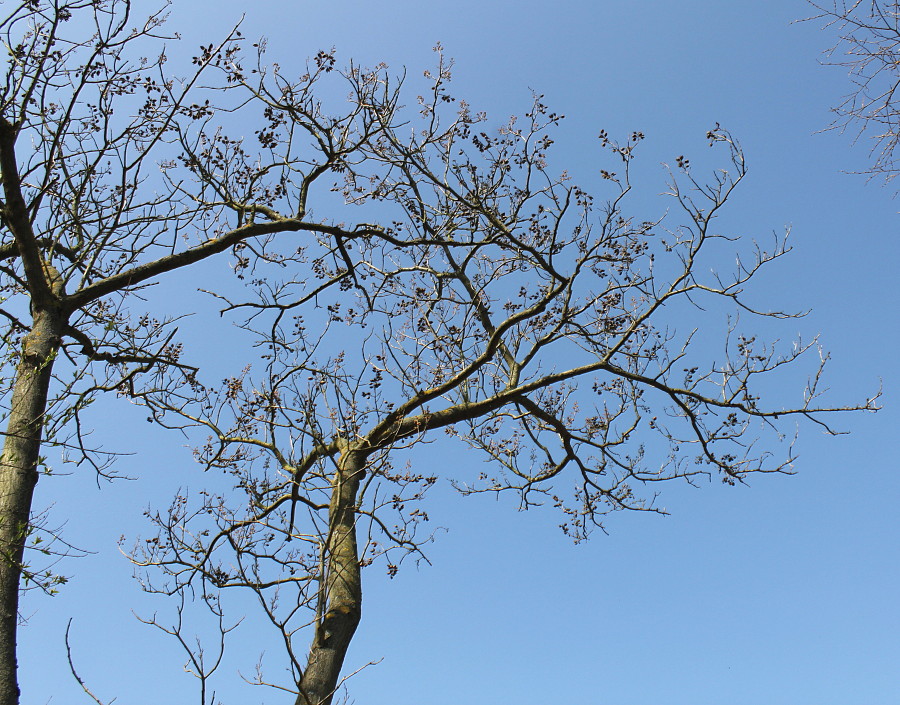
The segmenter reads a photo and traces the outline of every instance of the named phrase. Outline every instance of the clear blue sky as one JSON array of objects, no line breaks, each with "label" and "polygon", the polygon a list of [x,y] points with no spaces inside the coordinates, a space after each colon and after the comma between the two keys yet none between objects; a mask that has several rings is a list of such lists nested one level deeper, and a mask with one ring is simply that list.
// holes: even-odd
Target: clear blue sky
[{"label": "clear blue sky", "polygon": [[[417,74],[430,64],[437,40],[456,61],[455,92],[498,122],[527,108],[531,89],[545,94],[549,106],[567,116],[555,162],[590,186],[598,169],[596,135],[601,127],[621,136],[637,128],[645,133],[641,187],[651,196],[663,190],[665,173],[654,165],[705,149],[704,133],[717,121],[731,130],[744,145],[751,172],[728,217],[732,229],[761,238],[790,224],[796,251],[767,278],[760,297],[773,307],[814,310],[785,334],[821,334],[834,359],[829,379],[837,399],[861,400],[884,382],[884,411],[845,419],[850,435],[831,439],[808,427],[801,441],[797,476],[751,478],[747,487],[665,487],[663,499],[672,516],[612,516],[609,534],[575,547],[555,528],[557,517],[543,512],[518,513],[513,502],[438,494],[434,522],[447,527],[431,551],[432,567],[407,568],[393,581],[372,574],[366,586],[363,620],[347,664],[349,670],[382,659],[354,678],[352,693],[360,705],[456,705],[460,703],[581,703],[592,705],[878,705],[900,702],[900,538],[897,388],[898,300],[896,292],[900,203],[889,189],[847,173],[865,168],[867,147],[835,132],[819,133],[830,121],[829,109],[849,87],[841,70],[817,64],[833,37],[814,24],[791,24],[810,12],[801,0],[716,1],[710,0],[562,0],[556,3],[457,0],[453,5],[416,1],[299,3],[282,0],[206,3],[175,0],[171,24],[192,45],[211,41],[245,11],[244,33],[269,37],[269,59],[288,65],[335,45],[340,62],[386,63]],[[133,619],[131,608],[145,615],[164,605],[142,597],[115,545],[119,536],[142,532],[141,509],[164,503],[179,485],[199,487],[204,481],[175,437],[161,434],[115,403],[96,433],[135,455],[120,462],[119,471],[141,479],[100,488],[85,474],[40,482],[38,503],[51,504],[72,541],[97,553],[63,568],[75,577],[58,598],[27,597],[20,659],[24,703],[73,704],[83,698],[68,673],[61,637],[71,615],[76,664],[95,692],[125,705],[196,702],[194,686],[172,644]],[[285,695],[244,686],[231,674],[224,674],[218,693],[224,703],[283,703]],[[238,633],[238,649],[252,658],[270,642],[250,616]],[[461,455],[445,457],[439,470],[451,473],[454,464],[481,461]],[[252,676],[252,661],[240,664]]]}]

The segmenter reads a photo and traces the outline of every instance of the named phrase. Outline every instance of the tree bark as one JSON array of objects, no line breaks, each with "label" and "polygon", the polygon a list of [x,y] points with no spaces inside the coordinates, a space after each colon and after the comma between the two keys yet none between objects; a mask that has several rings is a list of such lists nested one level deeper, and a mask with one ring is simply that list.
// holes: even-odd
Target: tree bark
[{"label": "tree bark", "polygon": [[360,569],[356,531],[356,504],[360,483],[365,474],[366,455],[362,451],[350,449],[341,454],[336,472],[329,511],[330,527],[325,559],[325,608],[314,637],[307,665],[302,677],[297,705],[331,705],[349,645],[361,618],[361,603],[362,599]]},{"label": "tree bark", "polygon": [[7,429],[0,462],[0,705],[18,705],[20,696],[17,678],[16,640],[20,583],[24,548],[27,537],[33,494],[39,475],[40,451],[53,364],[60,347],[64,319],[58,310],[35,311],[33,327],[23,340],[22,356],[16,370]]}]

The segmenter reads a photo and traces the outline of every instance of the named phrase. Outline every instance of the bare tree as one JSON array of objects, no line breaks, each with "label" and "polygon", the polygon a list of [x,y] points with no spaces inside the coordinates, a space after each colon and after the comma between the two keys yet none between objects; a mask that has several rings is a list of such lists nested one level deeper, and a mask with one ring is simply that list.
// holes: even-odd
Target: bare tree
[{"label": "bare tree", "polygon": [[[404,557],[425,558],[428,512],[421,500],[444,472],[461,493],[516,493],[523,507],[546,504],[561,511],[561,528],[577,541],[586,538],[607,513],[624,510],[661,512],[654,489],[662,482],[716,476],[733,485],[753,473],[791,472],[796,422],[809,422],[831,434],[831,412],[875,409],[875,398],[857,406],[831,405],[820,399],[820,378],[827,358],[815,343],[762,343],[746,327],[748,320],[795,318],[793,314],[762,309],[748,297],[748,286],[762,269],[787,254],[786,234],[765,245],[722,233],[717,220],[746,171],[739,144],[718,125],[707,134],[710,145],[724,152],[725,164],[707,180],[694,178],[688,158],[678,156],[667,193],[675,207],[667,217],[638,217],[630,211],[631,169],[642,133],[618,144],[602,131],[600,141],[619,166],[601,172],[613,195],[601,202],[550,166],[554,129],[561,119],[536,98],[530,112],[496,130],[449,92],[450,68],[442,59],[414,116],[398,108],[393,84],[385,71],[344,73],[354,95],[373,83],[365,109],[379,128],[339,186],[348,205],[381,208],[389,237],[356,239],[340,251],[326,245],[308,254],[316,280],[328,283],[352,261],[346,286],[305,294],[321,287],[269,262],[258,262],[249,280],[256,302],[235,303],[223,294],[223,312],[247,314],[240,325],[257,337],[261,359],[218,385],[179,380],[134,394],[163,425],[208,435],[196,449],[201,466],[231,474],[235,491],[183,491],[167,510],[148,514],[159,533],[136,544],[132,556],[147,590],[206,602],[229,591],[250,591],[280,636],[291,681],[271,682],[261,672],[256,682],[294,693],[297,705],[329,705],[342,684],[344,658],[362,615],[362,568],[379,563],[393,576]],[[448,467],[410,450],[435,438],[447,434],[490,460],[489,473]],[[279,114],[292,84],[259,82],[255,90]],[[793,378],[808,357],[808,380],[781,397],[771,382]],[[678,312],[697,318],[692,330],[677,331]],[[281,127],[270,136],[276,143],[290,138]]]},{"label": "bare tree", "polygon": [[826,27],[837,32],[838,40],[826,53],[826,63],[846,68],[854,88],[835,108],[836,118],[833,128],[855,130],[856,139],[865,138],[870,141],[873,160],[870,174],[883,176],[888,181],[892,180],[900,170],[894,154],[900,139],[900,107],[897,102],[897,92],[900,83],[900,4],[895,0],[835,0],[828,4],[810,1],[818,14],[809,19],[826,21]]},{"label": "bare tree", "polygon": [[[331,115],[313,93],[332,69],[333,59],[323,52],[281,100],[283,108],[276,112],[245,81],[262,67],[243,68],[236,57],[243,38],[236,28],[219,42],[201,47],[183,74],[169,72],[167,54],[178,37],[163,33],[164,12],[136,17],[130,0],[28,0],[12,2],[0,26],[8,57],[0,87],[0,168],[3,190],[0,206],[0,283],[4,377],[2,401],[6,424],[0,475],[0,704],[18,703],[15,651],[19,592],[24,582],[51,590],[60,578],[28,567],[24,552],[29,540],[42,540],[31,507],[47,446],[57,447],[71,460],[105,473],[111,456],[86,444],[81,414],[98,392],[133,393],[145,383],[157,386],[169,377],[191,380],[196,368],[181,361],[182,346],[175,340],[175,320],[187,311],[143,311],[143,297],[134,295],[163,277],[217,256],[231,256],[238,276],[258,258],[269,259],[268,250],[277,234],[287,236],[291,245],[278,257],[279,266],[302,262],[307,243],[346,253],[345,242],[387,236],[382,229],[363,224],[346,226],[309,216],[308,199],[323,174],[346,171],[361,145],[376,138],[383,125],[373,118],[364,92]],[[343,283],[352,267],[346,265],[319,288]],[[269,136],[276,128],[290,131],[290,138],[274,144]]]},{"label": "bare tree", "polygon": [[[52,590],[55,579],[28,567],[24,551],[37,526],[32,499],[48,446],[104,474],[112,457],[86,443],[82,414],[98,393],[112,392],[144,404],[158,423],[210,434],[197,450],[202,465],[232,473],[238,493],[183,492],[168,511],[151,514],[160,531],[133,559],[150,570],[145,586],[178,597],[176,624],[151,619],[186,649],[206,702],[231,624],[221,605],[222,590],[250,590],[282,638],[292,681],[275,684],[301,703],[330,704],[340,684],[346,651],[361,617],[361,568],[379,562],[393,575],[404,556],[424,556],[425,493],[437,480],[438,468],[396,469],[405,452],[442,431],[486,455],[495,471],[484,475],[451,474],[461,492],[517,492],[524,506],[547,502],[563,512],[562,528],[580,541],[612,510],[661,511],[647,485],[708,474],[738,483],[750,472],[788,472],[793,453],[772,454],[793,417],[826,426],[828,412],[875,407],[830,405],[818,399],[823,355],[797,398],[762,402],[764,379],[780,376],[818,347],[760,345],[735,316],[721,336],[675,331],[666,316],[677,309],[783,318],[753,307],[744,289],[762,267],[788,252],[780,237],[767,247],[746,243],[733,273],[707,274],[711,265],[741,248],[715,228],[715,219],[744,174],[743,154],[725,130],[710,130],[709,142],[727,151],[727,165],[708,182],[694,179],[683,156],[669,191],[682,217],[640,219],[627,211],[631,166],[641,133],[620,144],[600,135],[620,167],[602,173],[614,194],[602,204],[548,165],[553,129],[560,119],[537,99],[529,114],[492,132],[483,116],[449,94],[449,67],[442,59],[412,112],[400,104],[400,82],[384,67],[335,71],[335,56],[321,51],[298,77],[264,63],[262,43],[248,46],[238,29],[198,51],[184,75],[170,72],[163,13],[135,19],[129,0],[28,0],[14,4],[0,24],[9,59],[0,90],[0,276],[6,431],[0,469],[0,705],[19,702],[15,652],[19,591],[26,580]],[[231,257],[235,283],[201,282],[260,344],[259,360],[218,387],[185,360],[175,327],[182,310],[145,309],[144,287],[219,255]],[[220,621],[217,647],[205,651],[184,636],[181,617],[195,597]],[[341,220],[312,215],[311,197],[321,210],[334,207]],[[334,84],[342,96],[326,108]]]}]

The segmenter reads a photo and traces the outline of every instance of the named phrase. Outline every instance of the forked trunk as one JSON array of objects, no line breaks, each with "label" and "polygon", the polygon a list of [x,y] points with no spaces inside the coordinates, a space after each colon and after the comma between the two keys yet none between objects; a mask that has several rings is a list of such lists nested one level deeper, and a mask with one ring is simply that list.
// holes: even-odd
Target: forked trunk
[{"label": "forked trunk", "polygon": [[23,341],[22,356],[16,370],[8,423],[0,464],[0,705],[16,705],[20,702],[17,678],[16,637],[18,618],[18,604],[24,546],[27,539],[33,493],[39,472],[40,452],[52,367],[60,346],[63,323],[61,316],[55,311],[35,312],[33,327]]},{"label": "forked trunk", "polygon": [[341,454],[330,506],[330,527],[325,560],[325,602],[324,613],[316,629],[307,666],[303,675],[297,705],[331,705],[348,648],[361,616],[361,591],[360,568],[356,532],[356,504],[360,483],[364,476],[366,457],[361,451],[349,450]]}]

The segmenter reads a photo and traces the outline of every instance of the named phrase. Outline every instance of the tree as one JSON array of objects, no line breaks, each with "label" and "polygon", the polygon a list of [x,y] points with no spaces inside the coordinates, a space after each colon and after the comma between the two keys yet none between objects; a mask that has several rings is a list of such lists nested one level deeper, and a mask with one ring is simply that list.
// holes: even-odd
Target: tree
[{"label": "tree", "polygon": [[[15,3],[0,24],[9,59],[0,88],[0,168],[4,193],[0,207],[0,287],[2,299],[6,429],[0,471],[0,703],[18,703],[15,653],[19,588],[37,585],[51,592],[62,578],[29,567],[23,555],[30,536],[40,542],[40,527],[31,515],[34,489],[44,464],[43,447],[58,447],[72,460],[105,472],[112,457],[86,445],[82,427],[83,411],[102,390],[124,395],[173,375],[191,379],[196,369],[180,361],[181,346],[175,339],[176,316],[140,312],[139,291],[161,278],[230,252],[238,273],[261,256],[277,234],[292,234],[293,253],[281,259],[282,265],[299,259],[305,240],[322,238],[341,251],[353,238],[385,236],[381,229],[363,225],[342,227],[308,217],[307,200],[316,182],[326,173],[343,171],[359,145],[376,137],[381,125],[370,117],[364,92],[341,113],[326,117],[312,91],[333,66],[325,52],[287,96],[285,110],[275,117],[265,100],[248,90],[245,71],[234,59],[242,37],[236,28],[219,43],[202,47],[185,76],[168,73],[166,46],[177,38],[162,33],[163,11],[135,19],[131,0],[31,0]],[[256,126],[256,148],[228,135],[228,127],[250,115]],[[267,135],[285,121],[291,125],[292,142],[274,145]]]},{"label": "tree", "polygon": [[[137,394],[159,423],[197,434],[197,456],[203,467],[232,476],[233,489],[180,492],[167,510],[148,513],[158,533],[136,543],[132,556],[147,590],[177,598],[179,621],[171,626],[152,619],[185,647],[204,688],[212,670],[198,668],[203,652],[187,645],[180,618],[185,605],[195,600],[223,621],[226,593],[249,591],[282,640],[289,681],[255,681],[295,694],[297,705],[330,705],[342,683],[344,657],[362,616],[362,569],[379,563],[393,577],[405,557],[426,558],[428,510],[422,501],[441,473],[436,463],[410,451],[444,434],[483,454],[493,471],[451,468],[449,478],[461,493],[516,493],[523,508],[546,504],[561,512],[562,530],[580,542],[614,510],[663,511],[644,487],[713,475],[732,485],[753,473],[790,472],[793,444],[774,454],[796,420],[812,422],[832,434],[828,413],[875,409],[875,398],[859,406],[832,406],[820,400],[820,379],[827,357],[813,343],[760,343],[740,319],[794,318],[792,314],[760,309],[748,299],[748,285],[767,265],[787,254],[786,235],[764,247],[721,233],[717,218],[746,173],[739,144],[718,125],[706,134],[710,145],[725,152],[725,164],[707,182],[694,177],[689,160],[678,156],[668,192],[677,213],[644,219],[630,213],[631,166],[643,135],[637,131],[620,144],[601,131],[600,141],[620,166],[601,172],[613,195],[602,202],[550,167],[553,131],[561,120],[537,96],[530,112],[491,132],[483,117],[449,94],[450,68],[442,59],[415,117],[398,109],[387,73],[346,72],[352,95],[369,82],[384,86],[369,105],[379,137],[360,147],[361,160],[344,173],[342,192],[347,205],[402,210],[387,229],[393,238],[358,238],[340,252],[328,247],[307,253],[317,282],[348,274],[347,285],[321,292],[306,310],[316,283],[260,261],[249,282],[257,300],[236,304],[222,293],[223,312],[249,311],[240,325],[256,337],[260,360],[216,386],[192,379]],[[815,359],[810,378],[791,403],[771,383],[810,355]],[[728,319],[719,336],[700,322],[691,332],[677,332],[667,316],[677,310]],[[279,113],[285,84],[270,88],[256,87]],[[736,264],[725,273],[714,264],[737,254]],[[281,127],[271,135],[276,144],[291,138]],[[228,631],[220,620],[219,646]]]},{"label": "tree", "polygon": [[836,0],[829,4],[809,2],[820,13],[809,19],[826,21],[826,27],[836,29],[838,36],[836,43],[826,53],[826,63],[847,69],[853,89],[834,109],[836,117],[833,127],[841,130],[852,129],[856,131],[856,139],[865,138],[871,141],[871,154],[874,159],[870,174],[883,176],[887,181],[893,180],[900,169],[894,154],[900,139],[900,114],[895,97],[900,81],[900,4],[895,0],[857,0],[850,2]]},{"label": "tree", "polygon": [[[744,289],[761,268],[788,252],[781,237],[766,248],[749,243],[732,274],[703,274],[737,247],[716,229],[715,220],[744,174],[743,154],[729,134],[716,126],[707,137],[729,156],[709,183],[695,179],[681,156],[670,191],[682,218],[637,218],[627,210],[633,160],[642,133],[620,144],[600,133],[619,166],[601,172],[613,195],[602,204],[549,165],[553,128],[562,120],[538,99],[525,118],[491,131],[485,117],[448,93],[449,66],[441,59],[414,111],[401,107],[399,81],[386,68],[335,70],[334,54],[321,51],[297,78],[264,61],[262,42],[249,47],[238,30],[198,51],[186,76],[170,73],[162,12],[135,21],[129,0],[29,1],[17,5],[1,23],[10,58],[0,98],[0,164],[4,193],[0,209],[7,429],[0,470],[0,703],[18,703],[15,650],[18,591],[24,581],[52,590],[54,578],[29,567],[23,552],[39,527],[31,514],[34,487],[49,445],[104,473],[111,458],[86,443],[81,417],[97,393],[112,392],[143,404],[158,424],[211,434],[197,449],[202,465],[230,472],[238,493],[179,495],[168,512],[150,514],[160,533],[133,556],[149,570],[147,588],[175,596],[179,616],[196,597],[219,617],[223,641],[229,628],[220,594],[233,588],[250,591],[282,635],[292,680],[284,686],[301,703],[329,704],[341,681],[344,656],[361,616],[362,568],[379,561],[393,574],[404,555],[423,556],[424,492],[436,482],[434,470],[394,470],[406,450],[442,431],[486,454],[498,471],[456,483],[463,492],[518,492],[525,507],[545,501],[563,511],[563,529],[580,541],[612,510],[661,510],[638,490],[651,483],[714,474],[736,483],[752,472],[788,472],[792,452],[776,458],[770,448],[794,417],[826,426],[828,412],[875,407],[830,405],[818,400],[822,357],[799,400],[781,402],[762,380],[779,376],[817,346],[761,346],[734,317],[720,338],[705,331],[679,335],[661,319],[680,306],[774,318],[791,316],[754,309]],[[260,344],[260,360],[219,387],[185,358],[175,334],[179,311],[142,310],[145,286],[228,253],[237,279],[204,283]],[[190,651],[205,703],[212,666]],[[333,80],[349,98],[326,108]],[[340,216],[312,216],[310,198]],[[161,625],[186,644],[179,624]]]}]

